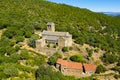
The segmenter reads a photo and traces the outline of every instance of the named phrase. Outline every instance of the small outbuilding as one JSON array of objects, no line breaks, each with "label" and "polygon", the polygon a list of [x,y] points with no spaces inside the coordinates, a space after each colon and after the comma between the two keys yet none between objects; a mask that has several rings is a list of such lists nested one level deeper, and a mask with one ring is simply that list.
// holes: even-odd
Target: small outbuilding
[{"label": "small outbuilding", "polygon": [[96,69],[96,66],[93,64],[83,64],[78,62],[74,62],[61,59],[58,59],[56,63],[56,68],[60,71],[65,75],[78,76],[76,77],[83,75],[87,75],[85,74],[90,75],[91,75],[95,73]]},{"label": "small outbuilding", "polygon": [[94,74],[96,70],[96,66],[92,64],[85,64],[84,63],[83,68],[86,74]]},{"label": "small outbuilding", "polygon": [[75,75],[80,75],[84,72],[83,71],[82,63],[74,62],[61,59],[58,59],[56,64],[56,68],[60,70],[63,74],[68,75],[77,76]]}]

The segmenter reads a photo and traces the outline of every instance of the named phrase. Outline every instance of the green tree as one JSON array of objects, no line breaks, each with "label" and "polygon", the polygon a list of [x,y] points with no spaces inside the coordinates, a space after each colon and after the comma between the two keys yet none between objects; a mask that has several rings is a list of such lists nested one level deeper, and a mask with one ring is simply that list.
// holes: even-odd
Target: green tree
[{"label": "green tree", "polygon": [[7,30],[2,34],[5,36],[10,39],[14,37],[16,35],[15,31],[18,29],[14,27],[8,27]]},{"label": "green tree", "polygon": [[41,64],[45,63],[45,57],[44,56],[41,56],[34,58],[34,62],[32,62],[36,65],[40,66]]},{"label": "green tree", "polygon": [[47,66],[41,66],[36,70],[35,74],[36,78],[36,80],[47,80],[45,79],[50,80],[66,80],[66,78],[61,74],[63,73],[53,71],[51,67]]},{"label": "green tree", "polygon": [[50,43],[49,44],[48,42],[47,47],[50,48]]},{"label": "green tree", "polygon": [[7,60],[6,61],[8,62],[15,63],[19,62],[17,61],[20,60],[20,55],[17,53],[12,53],[14,54],[10,55],[10,58],[9,56]]},{"label": "green tree", "polygon": [[105,72],[106,70],[104,66],[102,65],[98,65],[96,69],[96,73],[99,73],[97,74]]},{"label": "green tree", "polygon": [[88,55],[91,57],[93,53],[93,49],[86,48]]},{"label": "green tree", "polygon": [[6,51],[6,48],[4,47],[0,47],[0,55],[4,55]]},{"label": "green tree", "polygon": [[84,56],[78,55],[74,55],[70,57],[71,62],[72,61],[79,62],[83,62],[83,63],[87,61],[82,57]]},{"label": "green tree", "polygon": [[15,39],[16,39],[16,43],[21,42],[25,41],[24,40],[24,37],[22,36],[16,36]]},{"label": "green tree", "polygon": [[16,52],[20,50],[20,46],[19,45],[15,45],[15,50]]},{"label": "green tree", "polygon": [[25,37],[28,38],[30,38],[32,34],[30,31],[26,31],[25,33]]},{"label": "green tree", "polygon": [[4,73],[7,77],[18,76],[18,69],[16,68],[14,64],[8,63],[4,65],[6,66],[5,67],[3,71]]},{"label": "green tree", "polygon": [[7,55],[11,55],[11,54],[15,53],[15,49],[12,47],[8,46],[7,48],[6,46],[6,51]]},{"label": "green tree", "polygon": [[57,59],[62,57],[62,56],[59,52],[55,52],[52,56],[48,58],[48,64],[53,65],[56,63]]},{"label": "green tree", "polygon": [[35,48],[36,46],[36,40],[38,39],[34,38],[30,38],[28,42],[28,45],[31,47]]},{"label": "green tree", "polygon": [[56,63],[57,59],[57,57],[53,56],[51,56],[48,60],[48,64],[53,65]]},{"label": "green tree", "polygon": [[120,57],[119,60],[117,64],[117,66],[120,66]]},{"label": "green tree", "polygon": [[63,47],[62,50],[64,52],[68,52],[69,50],[69,48],[67,47]]},{"label": "green tree", "polygon": [[118,61],[118,56],[116,54],[110,53],[105,53],[103,57],[103,61],[105,61],[107,63],[114,63]]},{"label": "green tree", "polygon": [[30,59],[28,58],[30,57],[28,51],[29,50],[24,49],[22,51],[21,49],[20,58],[22,60]]},{"label": "green tree", "polygon": [[116,79],[120,79],[120,74],[115,74],[114,77]]}]

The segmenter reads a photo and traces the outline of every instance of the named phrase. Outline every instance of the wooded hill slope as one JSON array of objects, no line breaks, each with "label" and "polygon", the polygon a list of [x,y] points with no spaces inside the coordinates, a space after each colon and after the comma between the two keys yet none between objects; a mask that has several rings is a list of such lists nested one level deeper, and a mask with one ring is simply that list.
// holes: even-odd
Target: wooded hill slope
[{"label": "wooded hill slope", "polygon": [[[0,43],[0,54],[2,57],[6,54],[11,56],[12,54],[13,53],[17,53],[15,52],[19,51],[18,46],[15,45],[19,43],[20,42],[22,42],[26,39],[24,38],[29,38],[33,37],[36,30],[40,30],[41,31],[45,29],[46,29],[46,23],[49,22],[54,22],[56,26],[56,30],[59,31],[67,31],[71,33],[75,42],[82,45],[82,44],[86,43],[92,46],[97,47],[101,49],[106,51],[108,53],[114,54],[115,57],[117,57],[117,59],[111,63],[116,62],[119,60],[120,46],[120,18],[108,16],[104,14],[100,13],[96,13],[86,9],[83,9],[63,4],[58,4],[46,1],[38,0],[1,0],[0,3],[0,28],[2,31],[2,33]],[[5,60],[1,59],[0,63],[4,63],[2,62]],[[106,59],[107,58],[107,54],[103,57]],[[26,52],[27,55],[30,52]],[[17,61],[19,59],[18,57]],[[4,74],[2,73],[0,73],[0,74]],[[24,49],[23,52],[24,54]]]},{"label": "wooded hill slope", "polygon": [[84,44],[82,43],[87,43],[91,45],[99,47],[102,49],[109,51],[115,52],[119,52],[120,40],[119,42],[120,32],[120,19],[115,17],[112,17],[99,13],[92,12],[86,9],[83,9],[66,5],[64,4],[58,4],[45,1],[37,0],[25,0],[27,1],[19,0],[9,0],[11,1],[3,0],[5,1],[0,1],[0,29],[4,28],[8,29],[2,34],[5,36],[11,38],[15,37],[17,35],[29,37],[34,33],[34,29],[38,30],[42,30],[46,28],[46,23],[49,22],[54,22],[56,26],[56,30],[61,31],[69,31],[73,36],[73,37],[77,43]]}]

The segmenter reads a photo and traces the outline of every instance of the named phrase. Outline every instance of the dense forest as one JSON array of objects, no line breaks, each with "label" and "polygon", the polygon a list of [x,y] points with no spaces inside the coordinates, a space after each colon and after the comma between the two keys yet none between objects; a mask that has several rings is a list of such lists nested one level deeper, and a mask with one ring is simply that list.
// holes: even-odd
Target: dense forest
[{"label": "dense forest", "polygon": [[[46,29],[46,23],[49,22],[54,22],[56,27],[57,32],[58,31],[66,31],[70,32],[73,36],[73,38],[77,44],[83,45],[85,43],[90,45],[94,47],[97,47],[105,51],[106,51],[106,53],[102,58],[103,61],[107,63],[111,63],[118,62],[120,59],[120,18],[118,17],[113,17],[100,13],[96,13],[89,10],[76,7],[74,7],[64,4],[58,4],[47,1],[37,0],[1,0],[0,3],[0,31],[2,31],[0,38],[0,74],[2,77],[0,76],[0,79],[4,78],[8,78],[12,76],[18,76],[18,74],[22,80],[24,77],[29,80],[29,76],[27,73],[35,73],[35,68],[29,67],[34,65],[38,66],[45,62],[45,57],[41,56],[43,55],[38,56],[38,53],[21,48],[23,44],[20,44],[20,42],[24,42],[26,39],[31,40],[30,44],[31,44],[35,43],[30,39],[37,39],[39,38],[36,34],[35,36],[35,31],[41,31],[45,29]],[[21,60],[27,60],[27,67],[19,64]],[[115,58],[111,62],[110,58]],[[24,71],[25,73],[21,73],[18,71]],[[35,56],[31,55],[35,54]],[[31,47],[35,47],[35,44],[34,46]],[[33,74],[31,75],[34,76]],[[23,76],[26,75],[28,76]]]}]

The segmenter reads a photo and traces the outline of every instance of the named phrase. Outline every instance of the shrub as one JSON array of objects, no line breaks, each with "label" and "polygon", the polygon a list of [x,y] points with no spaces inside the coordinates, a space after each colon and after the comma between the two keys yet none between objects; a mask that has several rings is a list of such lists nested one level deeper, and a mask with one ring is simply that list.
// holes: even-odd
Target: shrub
[{"label": "shrub", "polygon": [[120,73],[120,67],[118,66],[114,66],[116,67],[112,68],[112,70],[117,71]]},{"label": "shrub", "polygon": [[20,58],[20,55],[16,53],[11,54],[8,58],[7,56],[1,58],[0,60],[1,62],[10,63],[17,63]]},{"label": "shrub", "polygon": [[16,43],[21,42],[25,41],[24,40],[24,37],[22,36],[17,36],[16,38],[15,36],[16,42]]},{"label": "shrub", "polygon": [[4,72],[7,77],[17,76],[18,74],[18,70],[14,67],[9,68],[11,67],[7,68],[6,69],[5,67]]},{"label": "shrub", "polygon": [[11,30],[7,29],[3,34],[5,36],[10,39],[14,36],[14,32]]},{"label": "shrub", "polygon": [[34,38],[30,38],[28,42],[28,45],[31,47],[35,48],[36,46],[36,42],[34,42],[38,39]]},{"label": "shrub", "polygon": [[108,63],[113,63],[118,61],[118,56],[116,54],[110,53],[105,53],[102,59],[104,61]]},{"label": "shrub", "polygon": [[100,49],[97,49],[93,50],[97,53],[99,50]]},{"label": "shrub", "polygon": [[88,55],[91,57],[93,53],[93,49],[86,48]]},{"label": "shrub", "polygon": [[115,79],[119,79],[120,78],[120,74],[115,74],[114,77]]},{"label": "shrub", "polygon": [[80,55],[74,55],[70,57],[71,62],[72,61],[79,62],[83,62],[83,63],[87,61]]},{"label": "shrub", "polygon": [[6,73],[5,75],[3,71],[1,71],[0,74],[0,80],[6,79],[7,78]]},{"label": "shrub", "polygon": [[91,76],[89,77],[83,77],[77,80],[99,80],[96,78]]},{"label": "shrub", "polygon": [[0,29],[2,29],[7,28],[7,24],[3,23],[0,24]]},{"label": "shrub", "polygon": [[9,62],[17,63],[18,61],[19,59],[20,61],[20,55],[16,53],[12,53],[14,54],[10,55],[9,60],[8,58]]},{"label": "shrub", "polygon": [[14,64],[8,63],[4,65],[6,66],[5,67],[3,71],[6,76],[8,77],[17,76],[18,74],[18,70]]},{"label": "shrub", "polygon": [[53,65],[56,63],[57,59],[57,57],[53,56],[51,56],[48,60],[48,64]]},{"label": "shrub", "polygon": [[47,47],[50,48],[50,43],[49,44],[48,42]]},{"label": "shrub", "polygon": [[56,48],[58,46],[54,45],[53,48]]},{"label": "shrub", "polygon": [[32,66],[36,65],[34,63],[34,60],[26,60],[26,65]]},{"label": "shrub", "polygon": [[66,79],[62,74],[61,72],[57,72],[53,71],[51,67],[47,66],[41,66],[36,70],[35,74],[36,80],[66,80]]},{"label": "shrub", "polygon": [[22,80],[23,78],[23,80],[28,78],[29,76],[27,72],[23,72],[25,73],[19,74],[20,80]]},{"label": "shrub", "polygon": [[119,61],[118,60],[117,66],[120,66],[120,58]]},{"label": "shrub", "polygon": [[27,50],[21,50],[20,59],[23,60],[29,59],[29,55]]},{"label": "shrub", "polygon": [[15,53],[15,49],[12,47],[8,46],[6,49],[6,51],[7,55],[11,55],[11,54]]},{"label": "shrub", "polygon": [[48,64],[53,65],[56,63],[57,59],[62,57],[62,56],[59,52],[55,52],[48,60]]},{"label": "shrub", "polygon": [[15,51],[19,51],[20,50],[20,46],[18,45],[15,46]]},{"label": "shrub", "polygon": [[0,46],[5,47],[10,46],[10,47],[14,46],[14,42],[11,41],[11,40],[4,36],[2,36],[0,40]]},{"label": "shrub", "polygon": [[62,58],[62,56],[60,52],[56,52],[52,55],[55,56],[58,58]]},{"label": "shrub", "polygon": [[97,74],[105,72],[106,70],[105,66],[104,68],[103,65],[98,65],[96,69],[96,73],[99,73]]},{"label": "shrub", "polygon": [[32,34],[30,31],[26,31],[25,33],[25,37],[28,38],[30,38]]},{"label": "shrub", "polygon": [[35,72],[35,68],[34,70],[33,68],[21,65],[17,65],[17,68],[22,71],[24,71],[30,73],[32,72],[33,74]]},{"label": "shrub", "polygon": [[5,47],[1,47],[0,45],[0,55],[4,55],[6,51],[6,48]]},{"label": "shrub", "polygon": [[69,48],[67,47],[63,47],[62,50],[64,52],[68,52],[69,50]]},{"label": "shrub", "polygon": [[69,47],[69,50],[73,50],[73,47]]},{"label": "shrub", "polygon": [[40,57],[41,56],[34,58],[34,64],[39,66],[45,62],[45,57],[42,56]]}]

